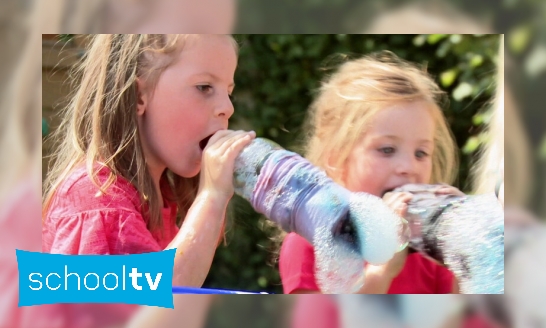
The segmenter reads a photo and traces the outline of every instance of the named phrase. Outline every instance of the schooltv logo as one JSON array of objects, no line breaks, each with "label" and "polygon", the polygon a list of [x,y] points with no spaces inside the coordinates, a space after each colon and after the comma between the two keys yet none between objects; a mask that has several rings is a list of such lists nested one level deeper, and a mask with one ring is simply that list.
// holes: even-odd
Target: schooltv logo
[{"label": "schooltv logo", "polygon": [[16,250],[19,274],[19,306],[27,306],[57,303],[125,303],[173,308],[172,285],[172,274],[174,262],[175,249],[158,252],[130,255],[67,255],[40,253]]}]

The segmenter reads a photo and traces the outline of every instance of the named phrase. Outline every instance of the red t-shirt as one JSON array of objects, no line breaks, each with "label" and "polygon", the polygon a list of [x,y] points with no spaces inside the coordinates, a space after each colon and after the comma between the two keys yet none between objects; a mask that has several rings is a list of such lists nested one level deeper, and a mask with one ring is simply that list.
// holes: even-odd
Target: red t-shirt
[{"label": "red t-shirt", "polygon": [[[430,260],[418,253],[409,253],[403,268],[399,275],[393,280],[388,290],[388,294],[446,294],[452,292],[454,276],[448,269]],[[294,233],[290,233],[285,238],[281,247],[279,262],[279,270],[283,285],[283,289],[284,293],[289,294],[299,289],[315,291],[319,291],[315,277],[315,263],[314,250],[311,244],[302,237]]]},{"label": "red t-shirt", "polygon": [[[124,178],[118,177],[107,190],[105,194],[97,195],[99,188],[90,180],[85,167],[79,167],[58,187],[43,221],[42,236],[42,251],[49,253],[72,254],[110,254],[114,255],[133,254],[161,251],[173,240],[179,230],[176,224],[176,205],[172,204],[162,210],[163,222],[163,233],[158,231],[153,233],[148,230],[141,211],[142,207],[137,189]],[[98,181],[102,183],[108,179],[109,169],[103,168],[98,175]]]}]

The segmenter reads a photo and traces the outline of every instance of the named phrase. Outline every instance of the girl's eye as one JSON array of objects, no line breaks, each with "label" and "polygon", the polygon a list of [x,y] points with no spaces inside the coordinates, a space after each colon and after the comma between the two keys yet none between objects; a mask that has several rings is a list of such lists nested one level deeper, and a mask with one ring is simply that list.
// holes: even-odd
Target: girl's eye
[{"label": "girl's eye", "polygon": [[380,148],[379,151],[384,154],[393,154],[395,152],[395,148],[393,147],[382,147],[384,148]]},{"label": "girl's eye", "polygon": [[419,158],[424,158],[428,156],[429,156],[429,154],[423,151],[420,151],[420,150],[416,152],[416,157]]},{"label": "girl's eye", "polygon": [[200,91],[207,94],[211,92],[212,90],[212,86],[208,85],[197,85],[196,88]]},{"label": "girl's eye", "polygon": [[233,103],[236,99],[236,97],[234,95],[230,94],[228,95],[231,102]]}]

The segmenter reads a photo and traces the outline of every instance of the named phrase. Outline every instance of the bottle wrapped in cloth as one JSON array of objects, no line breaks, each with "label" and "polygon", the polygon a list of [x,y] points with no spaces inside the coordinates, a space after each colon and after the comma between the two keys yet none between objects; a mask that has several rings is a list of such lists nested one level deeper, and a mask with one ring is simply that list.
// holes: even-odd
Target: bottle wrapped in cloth
[{"label": "bottle wrapped in cloth", "polygon": [[453,272],[458,280],[461,292],[465,294],[497,294],[504,293],[504,211],[494,193],[472,196],[437,195],[433,192],[439,185],[424,185],[408,184],[393,191],[413,193],[413,197],[409,204],[406,218],[409,224],[411,232],[410,247],[422,252],[444,264]]},{"label": "bottle wrapped in cloth", "polygon": [[351,293],[360,289],[364,282],[364,260],[373,264],[385,263],[398,251],[407,246],[409,235],[409,230],[405,220],[399,217],[377,197],[364,193],[353,193],[333,182],[325,173],[297,154],[286,150],[269,140],[256,137],[241,153],[235,161],[234,180],[235,192],[250,202],[255,210],[275,222],[285,231],[297,233],[306,239],[314,246],[316,261],[316,276],[320,289],[326,293]]}]

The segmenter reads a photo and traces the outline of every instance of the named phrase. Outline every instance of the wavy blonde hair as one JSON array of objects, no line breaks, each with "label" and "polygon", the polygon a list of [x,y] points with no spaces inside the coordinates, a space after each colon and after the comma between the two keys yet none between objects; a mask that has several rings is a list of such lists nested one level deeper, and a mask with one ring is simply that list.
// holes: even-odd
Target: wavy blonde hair
[{"label": "wavy blonde hair", "polygon": [[[46,213],[57,188],[76,167],[85,163],[89,177],[102,193],[106,193],[108,188],[118,177],[122,177],[133,184],[138,191],[143,205],[142,212],[148,220],[148,229],[153,230],[162,228],[161,204],[151,176],[147,167],[138,131],[136,104],[137,104],[137,78],[142,78],[154,89],[161,73],[174,62],[190,35],[109,35],[92,35],[89,49],[81,63],[75,70],[75,80],[78,86],[70,102],[64,111],[63,121],[52,137],[59,143],[54,155],[55,161],[44,184],[45,188],[42,216]],[[200,177],[186,178],[178,176],[167,168],[161,178],[161,183],[166,199],[177,202],[179,218],[184,218],[195,198]],[[102,185],[98,180],[98,173],[104,165],[111,171],[108,178]],[[236,52],[236,43],[232,38]]]},{"label": "wavy blonde hair", "polygon": [[458,161],[454,139],[440,107],[446,100],[445,94],[425,71],[415,65],[401,59],[391,52],[384,51],[343,63],[332,76],[323,83],[316,98],[310,108],[304,129],[306,133],[306,142],[303,151],[307,159],[317,166],[322,167],[333,180],[341,184],[342,170],[352,149],[368,128],[377,112],[395,103],[404,102],[425,101],[431,104],[431,114],[435,124],[434,138],[435,148],[432,157],[432,173],[430,183],[452,183],[457,175]]}]

